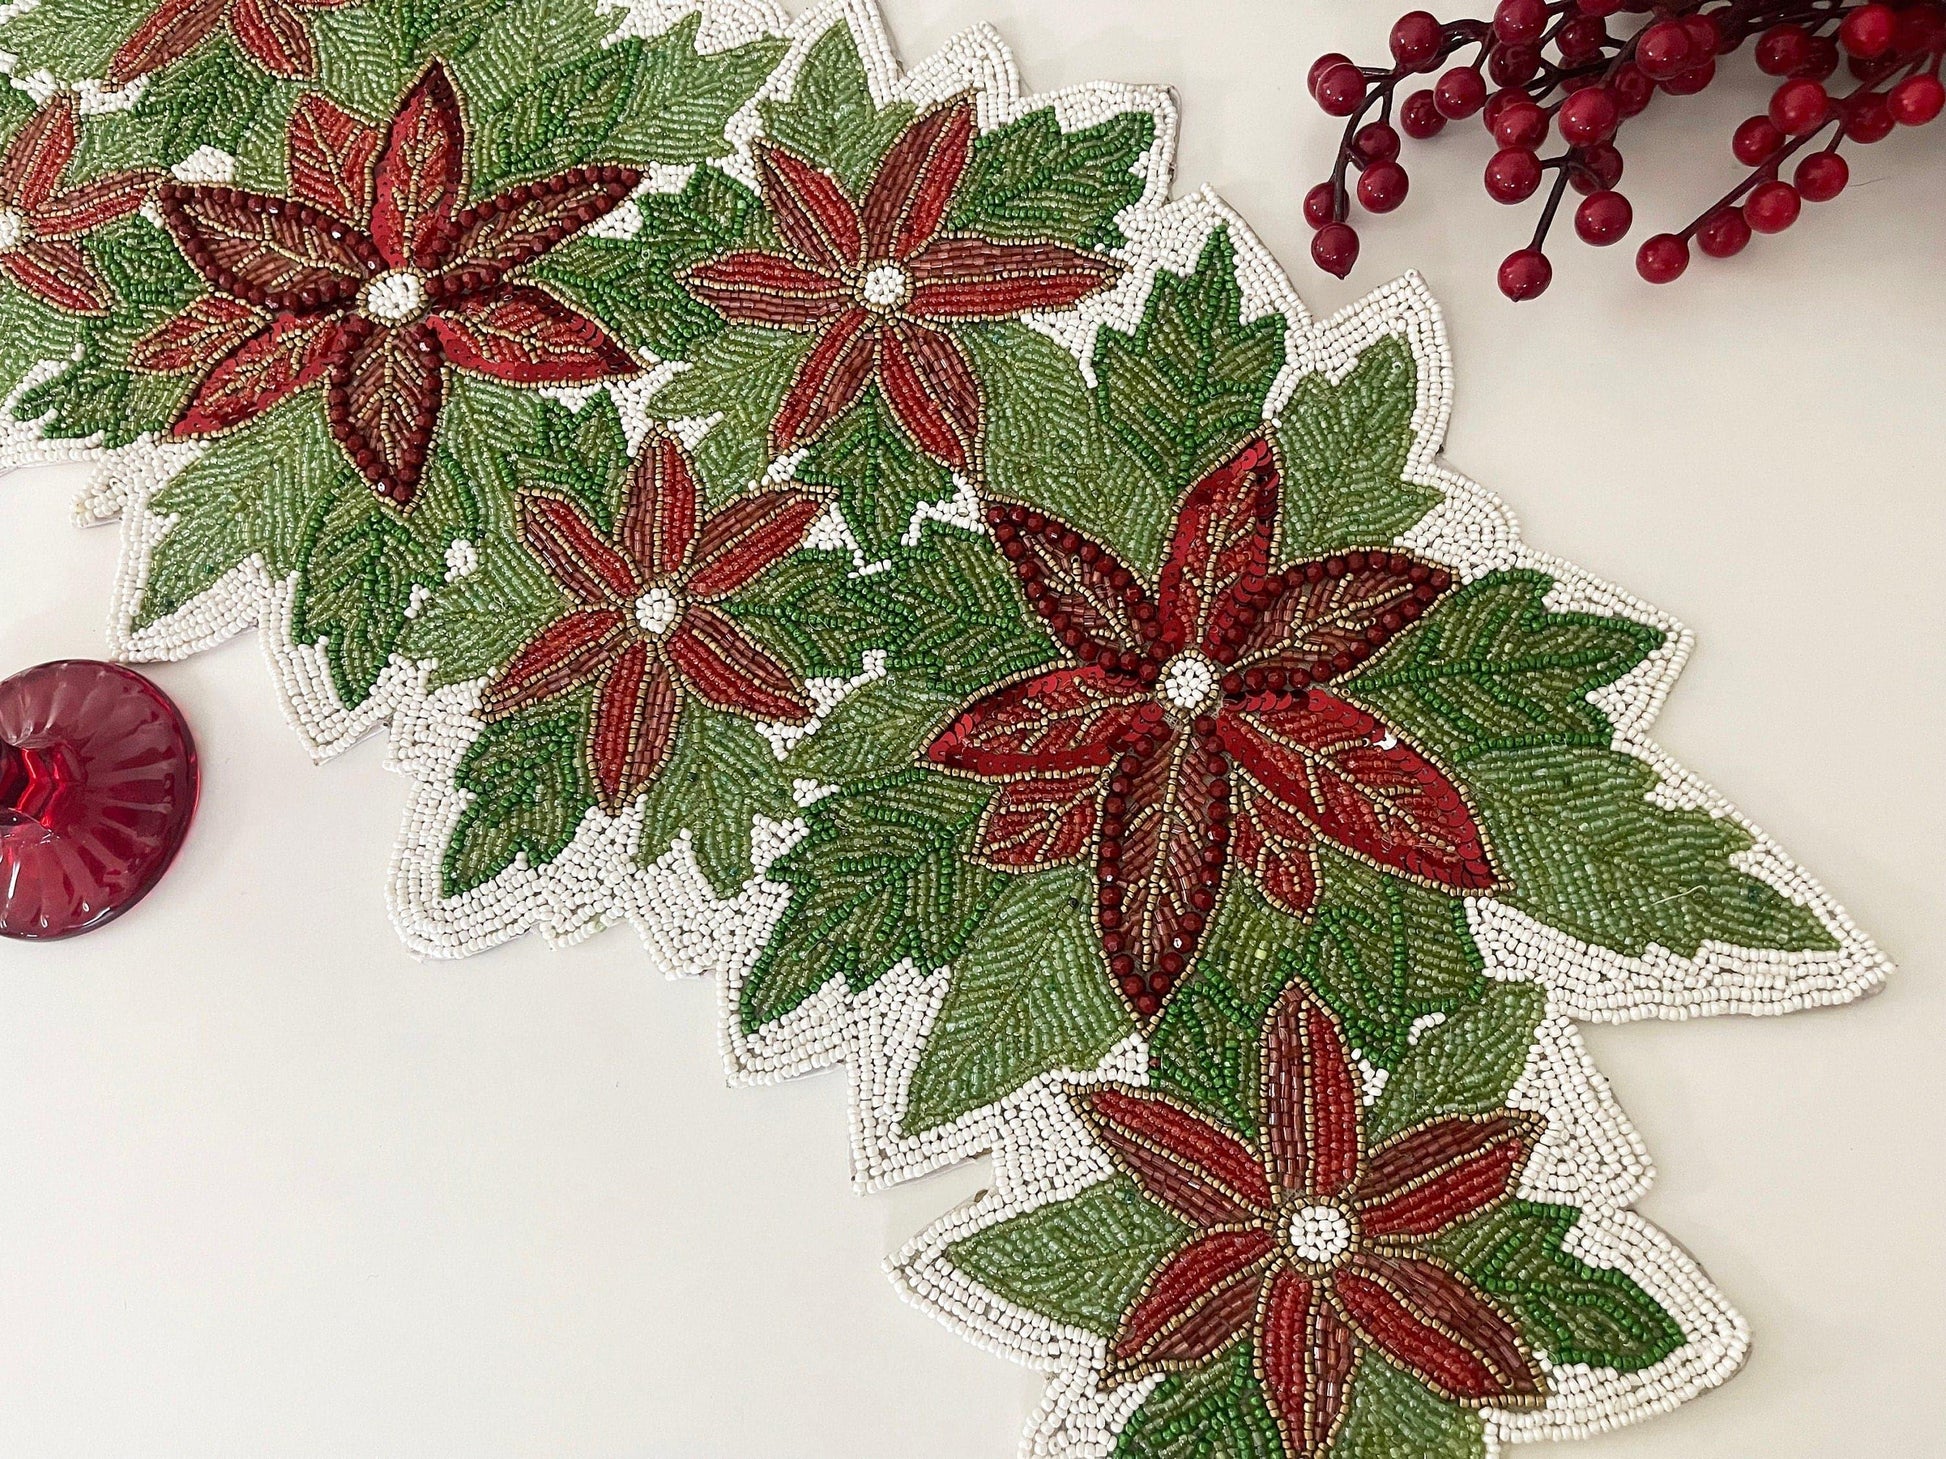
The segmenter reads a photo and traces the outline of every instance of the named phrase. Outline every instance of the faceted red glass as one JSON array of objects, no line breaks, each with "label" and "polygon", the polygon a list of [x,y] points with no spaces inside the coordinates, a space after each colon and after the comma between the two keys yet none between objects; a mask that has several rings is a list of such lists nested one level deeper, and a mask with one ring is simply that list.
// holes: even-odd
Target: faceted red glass
[{"label": "faceted red glass", "polygon": [[79,934],[104,925],[146,895],[168,868],[191,822],[200,776],[192,738],[178,710],[159,688],[129,669],[103,662],[70,660],[42,664],[0,682],[0,936],[47,940]]}]

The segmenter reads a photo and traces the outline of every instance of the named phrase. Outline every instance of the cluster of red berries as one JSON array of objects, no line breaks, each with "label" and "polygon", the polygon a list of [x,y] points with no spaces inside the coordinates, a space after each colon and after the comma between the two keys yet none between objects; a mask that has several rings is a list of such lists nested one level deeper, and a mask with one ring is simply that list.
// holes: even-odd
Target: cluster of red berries
[{"label": "cluster of red berries", "polygon": [[[1478,115],[1498,146],[1485,169],[1488,196],[1506,205],[1526,201],[1553,175],[1533,239],[1502,262],[1497,278],[1502,292],[1517,302],[1542,294],[1553,274],[1543,246],[1568,187],[1583,196],[1573,215],[1576,234],[1601,247],[1625,237],[1633,221],[1631,204],[1616,188],[1624,168],[1617,133],[1659,97],[1701,93],[1717,79],[1717,59],[1753,43],[1757,69],[1778,80],[1766,111],[1736,128],[1731,151],[1749,175],[1679,232],[1657,234],[1639,247],[1636,269],[1649,282],[1668,283],[1686,271],[1692,242],[1711,258],[1735,255],[1758,233],[1779,233],[1798,218],[1802,204],[1836,198],[1850,178],[1841,143],[1876,144],[1899,126],[1922,127],[1946,108],[1939,72],[1946,47],[1946,10],[1938,0],[1500,0],[1491,19],[1442,22],[1423,10],[1405,14],[1390,32],[1391,67],[1361,67],[1338,53],[1320,57],[1309,73],[1309,90],[1325,113],[1348,119],[1333,174],[1303,200],[1316,264],[1342,278],[1355,263],[1360,240],[1348,220],[1352,192],[1370,213],[1389,213],[1405,200],[1410,179],[1398,160],[1402,136],[1430,139],[1450,123]],[[1436,72],[1434,83],[1398,98],[1408,79]],[[1843,62],[1851,81],[1838,93],[1826,85]]]}]

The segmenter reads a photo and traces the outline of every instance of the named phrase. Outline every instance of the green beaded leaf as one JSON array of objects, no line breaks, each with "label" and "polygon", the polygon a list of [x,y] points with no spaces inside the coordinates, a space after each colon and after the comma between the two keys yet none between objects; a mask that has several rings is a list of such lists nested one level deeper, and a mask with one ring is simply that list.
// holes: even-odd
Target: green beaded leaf
[{"label": "green beaded leaf", "polygon": [[1581,1215],[1574,1208],[1515,1200],[1439,1239],[1436,1250],[1517,1318],[1529,1343],[1558,1365],[1581,1364],[1630,1372],[1653,1366],[1684,1345],[1682,1327],[1634,1281],[1619,1270],[1594,1267],[1567,1253],[1562,1245]]},{"label": "green beaded leaf", "polygon": [[1073,354],[1056,341],[1015,321],[967,327],[958,335],[970,353],[985,390],[986,471],[989,494],[1003,499],[1031,502],[1105,544],[1120,544],[1151,530],[1150,518],[1163,507],[1134,491],[1113,474],[1095,402]]},{"label": "green beaded leaf", "polygon": [[718,418],[695,452],[695,465],[712,503],[737,494],[762,477],[770,462],[769,429],[801,360],[812,344],[811,337],[795,332],[731,326],[698,342],[681,373],[648,400],[648,413],[663,421]]},{"label": "green beaded leaf", "polygon": [[125,361],[133,344],[197,296],[202,288],[166,234],[138,216],[108,227],[81,242],[108,285],[114,302],[109,314],[82,320],[76,332],[79,356],[53,376],[23,393],[13,412],[25,421],[45,417],[44,433],[51,438],[97,438],[103,447],[122,447],[146,432],[162,431],[172,424],[193,383],[190,377],[130,372]]},{"label": "green beaded leaf", "polygon": [[433,664],[426,681],[432,689],[487,676],[516,653],[533,633],[558,613],[561,599],[558,587],[525,548],[507,532],[489,532],[473,542],[478,565],[470,574],[436,585],[400,634],[396,651],[417,662]]},{"label": "green beaded leaf", "polygon": [[585,750],[587,717],[591,713],[592,689],[584,689],[514,717],[487,725],[466,753],[456,775],[456,784],[473,797],[458,822],[442,862],[442,893],[456,897],[493,879],[520,857],[531,867],[550,863],[566,846],[597,797]]},{"label": "green beaded leaf", "polygon": [[1025,612],[1013,581],[1003,570],[990,539],[954,528],[929,528],[917,549],[901,554],[891,570],[848,574],[817,611],[855,625],[847,631],[854,645],[869,637],[885,651],[886,674],[849,694],[790,758],[794,771],[824,783],[844,785],[914,765],[927,741],[968,698],[988,685],[1044,665],[1052,656],[1052,647]]},{"label": "green beaded leaf", "polygon": [[[8,282],[0,282],[0,401],[8,400],[44,362],[68,361],[82,347],[86,322],[80,317],[48,309],[44,303]],[[52,400],[42,397],[41,413],[57,408],[73,392],[59,391]],[[6,413],[8,419],[35,420],[36,413],[15,402],[15,409]]]},{"label": "green beaded leaf", "polygon": [[1475,1000],[1446,1014],[1443,1021],[1420,1034],[1392,1069],[1378,1100],[1368,1108],[1365,1125],[1368,1142],[1375,1143],[1424,1120],[1451,1115],[1474,1115],[1503,1107],[1507,1095],[1525,1068],[1547,1005],[1545,991],[1533,983],[1487,981]]},{"label": "green beaded leaf", "polygon": [[[883,624],[890,672],[948,695],[967,698],[1002,680],[1050,664],[1056,654],[1038,619],[1027,609],[1016,582],[989,537],[952,527],[928,526],[917,549],[902,554],[889,572],[865,574],[853,580],[862,611]],[[918,751],[917,740],[899,753],[905,759]]]},{"label": "green beaded leaf", "polygon": [[[626,432],[613,396],[600,390],[577,410],[551,400],[540,400],[537,412],[505,440],[500,451],[505,474],[497,483],[507,489],[500,494],[510,499],[512,486],[531,485],[568,495],[578,501],[604,529],[612,529],[631,465]],[[502,519],[510,529],[514,515],[508,510]]]},{"label": "green beaded leaf", "polygon": [[1417,1378],[1392,1364],[1377,1352],[1367,1351],[1359,1362],[1347,1401],[1339,1433],[1330,1450],[1332,1459],[1483,1459],[1487,1452],[1483,1420],[1477,1411],[1458,1407],[1438,1397]]},{"label": "green beaded leaf", "polygon": [[1114,1452],[1118,1459],[1285,1459],[1287,1452],[1255,1371],[1255,1348],[1247,1338],[1204,1366],[1169,1374],[1128,1421]]},{"label": "green beaded leaf", "polygon": [[[522,57],[516,74],[523,78],[519,88],[491,102],[492,124],[481,128],[472,159],[477,188],[483,193],[529,177],[549,176],[579,164],[601,161],[642,165],[698,162],[730,151],[723,132],[731,116],[749,100],[781,59],[786,43],[766,38],[707,55],[695,47],[703,17],[693,13],[650,41],[633,36],[607,44],[565,46],[558,64],[537,68],[531,57]],[[506,47],[505,33],[495,32],[491,47],[483,47],[481,72],[490,69],[492,49]]]},{"label": "green beaded leaf", "polygon": [[1335,385],[1319,372],[1303,376],[1277,420],[1277,437],[1284,488],[1280,540],[1286,560],[1321,556],[1339,548],[1388,544],[1419,521],[1444,498],[1439,489],[1406,480],[1403,474],[1414,439],[1413,420],[1417,405],[1417,366],[1404,339],[1389,335],[1367,347],[1350,373]]},{"label": "green beaded leaf", "polygon": [[509,96],[521,94],[534,74],[555,69],[575,55],[591,55],[614,26],[588,6],[551,4],[544,0],[362,0],[359,5],[323,11],[309,18],[317,43],[320,83],[345,105],[372,117],[388,115],[397,99],[435,57],[450,65],[475,107],[503,106]]},{"label": "green beaded leaf", "polygon": [[1158,570],[1183,492],[1263,426],[1264,401],[1284,363],[1284,321],[1275,315],[1244,324],[1234,246],[1225,227],[1213,232],[1192,275],[1157,275],[1142,323],[1133,336],[1105,328],[1098,337],[1093,364],[1099,387],[1091,391],[1074,357],[1059,344],[1018,324],[975,327],[962,333],[986,388],[987,472],[993,494],[1042,507],[1147,573]]},{"label": "green beaded leaf", "polygon": [[796,475],[800,481],[831,490],[868,561],[883,559],[898,547],[920,503],[938,503],[951,497],[953,489],[948,468],[919,453],[910,443],[879,389],[873,386],[858,403],[809,447]]},{"label": "green beaded leaf", "polygon": [[948,231],[964,231],[1002,239],[1051,239],[1086,248],[1114,248],[1126,240],[1114,221],[1121,211],[1141,200],[1146,185],[1138,169],[1155,142],[1155,119],[1147,113],[1131,113],[1073,132],[1063,132],[1052,106],[1028,114],[978,139],[945,226]]},{"label": "green beaded leaf", "polygon": [[1245,323],[1233,241],[1226,226],[1213,232],[1192,275],[1157,274],[1142,324],[1132,336],[1104,328],[1095,346],[1094,369],[1098,383],[1095,401],[1104,443],[1104,472],[1123,501],[1109,508],[1121,518],[1103,544],[1117,549],[1134,568],[1153,573],[1159,566],[1181,493],[1263,427],[1266,396],[1285,363],[1285,319],[1274,313]]},{"label": "green beaded leaf", "polygon": [[685,359],[703,342],[725,329],[721,316],[692,297],[682,284],[681,271],[708,258],[769,243],[767,219],[757,195],[713,167],[698,167],[680,193],[651,193],[634,200],[643,223],[634,237],[622,240],[583,234],[538,259],[530,274],[611,324],[622,338],[662,359]]},{"label": "green beaded leaf", "polygon": [[772,867],[772,875],[793,887],[790,907],[745,981],[741,1001],[742,1025],[752,1031],[788,1013],[837,977],[854,992],[864,990],[907,957],[925,974],[951,962],[978,935],[1008,880],[971,860],[974,834],[990,790],[915,768],[856,784],[816,802],[807,810],[808,834]]},{"label": "green beaded leaf", "polygon": [[[1043,664],[1053,651],[1025,610],[988,537],[938,527],[885,571],[852,576],[842,586],[843,596],[861,607],[857,618],[882,625],[887,675],[850,694],[789,760],[790,772],[840,786],[804,811],[810,832],[770,870],[793,888],[793,900],[742,990],[743,1026],[752,1030],[785,1015],[838,975],[860,991],[908,956],[927,974],[965,954],[974,958],[974,983],[989,983],[1012,969],[1026,977],[1042,972],[1004,952],[1003,941],[1068,942],[1079,965],[1069,891],[1056,896],[1021,891],[1022,877],[990,871],[970,860],[973,836],[992,789],[916,765],[922,748],[955,709],[996,680]],[[995,1088],[1064,1064],[1110,1035],[1100,1004],[1088,1003],[1041,1057],[1006,1065],[1002,1055],[982,1077]],[[952,1101],[935,1088],[918,1119],[947,1119]],[[998,937],[985,920],[1000,906],[1009,906],[1009,940]],[[989,987],[977,1000],[1004,1017],[1009,996]],[[1050,994],[1021,991],[1030,1001]]]},{"label": "green beaded leaf", "polygon": [[767,137],[814,163],[830,169],[854,197],[862,195],[886,150],[917,114],[913,104],[901,101],[881,109],[874,100],[854,35],[846,24],[839,20],[809,48],[786,100],[759,103]]},{"label": "green beaded leaf", "polygon": [[1185,1241],[1189,1228],[1143,1195],[1130,1178],[1119,1176],[1092,1186],[1071,1199],[1042,1206],[978,1231],[953,1245],[947,1253],[954,1266],[1001,1297],[1102,1338],[1112,1335],[1122,1314],[1156,1264]]},{"label": "green beaded leaf", "polygon": [[1427,1014],[1448,1011],[1479,992],[1483,963],[1468,926],[1464,901],[1323,847],[1319,851],[1321,884],[1329,890],[1301,931],[1294,970],[1338,1012],[1352,1041],[1374,1065],[1390,1068],[1404,1053],[1409,1029]]},{"label": "green beaded leaf", "polygon": [[445,580],[445,544],[463,532],[428,531],[436,512],[433,491],[423,491],[411,519],[403,519],[357,479],[316,502],[301,543],[297,593],[292,610],[292,636],[299,644],[322,641],[336,691],[347,706],[363,703],[399,646],[419,596]]},{"label": "green beaded leaf", "polygon": [[[205,591],[234,566],[256,555],[273,578],[291,573],[302,559],[311,527],[324,503],[359,490],[351,464],[338,457],[316,401],[298,398],[277,407],[254,430],[229,434],[216,440],[151,499],[151,510],[176,519],[153,550],[135,627],[139,629],[175,611]],[[318,462],[340,460],[337,471],[319,471]]]},{"label": "green beaded leaf", "polygon": [[684,835],[699,866],[719,897],[730,898],[754,875],[751,854],[754,816],[781,822],[797,814],[790,776],[782,769],[773,748],[748,719],[714,710],[691,695],[682,698],[677,738],[669,758],[648,789],[644,804],[644,828],[637,860],[652,863]]},{"label": "green beaded leaf", "polygon": [[849,787],[914,763],[919,750],[958,707],[961,699],[908,677],[878,677],[855,689],[826,717],[816,733],[793,750],[789,759],[794,772],[823,785]]},{"label": "green beaded leaf", "polygon": [[1196,972],[1169,1003],[1151,1041],[1156,1083],[1203,1109],[1215,1119],[1252,1133],[1257,1128],[1257,1057],[1262,1025],[1278,995],[1295,978],[1302,978],[1341,1016],[1352,1046],[1374,1067],[1390,1069],[1412,1059],[1409,1042],[1414,1023],[1430,1014],[1450,1014],[1477,1005],[1497,987],[1484,980],[1482,960],[1468,929],[1463,902],[1326,849],[1320,849],[1320,896],[1312,917],[1301,922],[1270,906],[1250,883],[1232,882]]},{"label": "green beaded leaf", "polygon": [[1796,950],[1833,948],[1838,944],[1816,915],[1731,864],[1753,845],[1751,835],[1734,822],[1700,809],[1667,809],[1648,800],[1661,781],[1653,767],[1623,752],[1565,744],[1526,751],[1494,751],[1459,757],[1452,762],[1485,826],[1489,846],[1510,886],[1502,895],[1511,904],[1571,936],[1630,955],[1639,955],[1655,944],[1690,957],[1708,940],[1739,946]]},{"label": "green beaded leaf", "polygon": [[718,607],[741,624],[751,637],[783,660],[800,678],[819,677],[849,679],[859,673],[867,653],[883,644],[888,634],[884,623],[870,612],[870,590],[861,587],[849,553],[819,550],[802,550],[763,574]]},{"label": "green beaded leaf", "polygon": [[102,77],[110,57],[124,41],[149,8],[138,3],[107,5],[97,0],[41,0],[38,4],[16,8],[0,25],[0,44],[26,64],[19,67],[21,74],[41,67],[68,81]]},{"label": "green beaded leaf", "polygon": [[1496,573],[1452,594],[1347,689],[1456,774],[1481,819],[1510,903],[1572,936],[1636,956],[1653,943],[1690,957],[1707,940],[1754,947],[1827,948],[1836,945],[1817,917],[1731,864],[1753,841],[1739,825],[1695,809],[1672,810],[1649,802],[1659,776],[1641,760],[1610,748],[1613,727],[1586,695],[1631,670],[1663,642],[1660,631],[1625,619],[1550,611],[1542,601],[1554,583],[1545,573]]},{"label": "green beaded leaf", "polygon": [[984,922],[953,965],[949,989],[912,1078],[904,1125],[909,1132],[923,1131],[1006,1097],[1034,1078],[1056,1069],[1086,1073],[1133,1030],[1126,1004],[1112,991],[1089,916],[1091,890],[1085,873],[1070,866],[1031,876],[1008,876]]},{"label": "green beaded leaf", "polygon": [[[136,108],[86,120],[72,170],[76,177],[132,167],[169,168],[209,146],[237,159],[237,182],[252,187],[277,186],[283,178],[284,125],[300,87],[275,80],[249,61],[223,31],[188,58],[147,79],[145,91]],[[8,45],[9,29],[0,29],[0,45]]]},{"label": "green beaded leaf", "polygon": [[1555,580],[1542,572],[1522,570],[1495,573],[1454,591],[1409,632],[1400,635],[1384,655],[1346,684],[1347,690],[1422,747],[1442,757],[1550,745],[1609,745],[1614,732],[1606,716],[1587,700],[1589,693],[1624,676],[1664,643],[1662,631],[1622,617],[1550,611],[1544,601]]}]

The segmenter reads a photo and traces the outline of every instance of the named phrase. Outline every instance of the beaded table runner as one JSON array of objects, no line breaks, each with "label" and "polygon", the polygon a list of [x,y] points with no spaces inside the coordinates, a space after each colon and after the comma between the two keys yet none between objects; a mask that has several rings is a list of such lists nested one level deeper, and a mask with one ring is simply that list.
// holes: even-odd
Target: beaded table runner
[{"label": "beaded table runner", "polygon": [[292,722],[319,759],[383,728],[410,795],[387,898],[408,946],[441,957],[633,922],[660,969],[719,978],[730,1073],[750,1082],[848,1064],[856,1180],[873,1187],[991,1151],[995,1189],[921,1235],[890,1264],[900,1290],[976,1340],[1051,1375],[1024,1452],[1047,1455],[1467,1456],[1636,1421],[1723,1381],[1745,1356],[1746,1326],[1688,1255],[1629,1209],[1649,1184],[1648,1158],[1581,1044],[1576,1021],[1791,1011],[1868,992],[1886,972],[1878,951],[1783,851],[1647,738],[1690,645],[1673,620],[1524,543],[1504,506],[1439,460],[1452,372],[1436,305],[1410,276],[1327,321],[1312,318],[1247,225],[1209,192],[1171,196],[1176,110],[1164,91],[1109,84],[1024,95],[1006,49],[979,29],[907,73],[865,0],[786,17],[749,0],[168,0],[12,0],[0,13],[11,84],[0,98],[0,363],[5,461],[93,460],[79,518],[124,524],[110,638],[128,660],[173,659],[255,626]]}]

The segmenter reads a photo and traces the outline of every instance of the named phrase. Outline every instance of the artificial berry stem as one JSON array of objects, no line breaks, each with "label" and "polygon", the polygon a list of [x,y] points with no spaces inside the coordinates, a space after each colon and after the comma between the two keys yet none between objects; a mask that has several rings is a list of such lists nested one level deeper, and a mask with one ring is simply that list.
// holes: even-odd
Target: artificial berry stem
[{"label": "artificial berry stem", "polygon": [[[1410,11],[1392,28],[1392,65],[1361,67],[1337,54],[1322,57],[1310,72],[1310,89],[1324,111],[1345,118],[1345,131],[1329,180],[1307,194],[1304,213],[1315,229],[1313,260],[1341,277],[1355,264],[1359,239],[1349,220],[1353,195],[1371,213],[1389,212],[1404,202],[1410,178],[1398,157],[1400,136],[1422,141],[1477,113],[1500,147],[1486,169],[1486,191],[1503,204],[1531,198],[1548,171],[1555,173],[1530,244],[1502,262],[1500,287],[1515,300],[1538,296],[1552,277],[1544,249],[1568,186],[1587,195],[1575,214],[1575,233],[1590,244],[1613,244],[1631,227],[1632,209],[1616,188],[1625,164],[1617,139],[1625,125],[1661,96],[1692,96],[1718,83],[1718,59],[1749,48],[1760,72],[1777,79],[1766,112],[1738,126],[1732,151],[1748,171],[1738,185],[1676,232],[1652,236],[1637,253],[1637,270],[1651,282],[1668,282],[1686,270],[1692,239],[1714,258],[1739,252],[1753,232],[1778,232],[1794,223],[1803,204],[1836,198],[1850,176],[1839,146],[1876,144],[1897,128],[1927,126],[1946,110],[1946,88],[1938,81],[1946,46],[1944,0],[1500,0],[1491,18],[1441,22],[1425,11]],[[1859,84],[1837,98],[1824,85],[1843,62]],[[1803,158],[1787,183],[1782,166],[1826,134],[1829,142]],[[1398,99],[1409,78],[1436,72],[1435,84]],[[1539,156],[1552,135],[1561,150]],[[1353,169],[1362,175],[1356,190],[1346,185]],[[1471,62],[1447,65],[1469,50]]]}]

